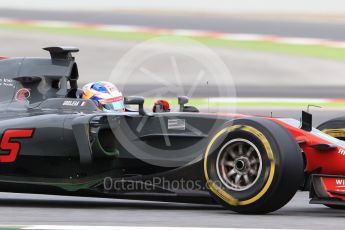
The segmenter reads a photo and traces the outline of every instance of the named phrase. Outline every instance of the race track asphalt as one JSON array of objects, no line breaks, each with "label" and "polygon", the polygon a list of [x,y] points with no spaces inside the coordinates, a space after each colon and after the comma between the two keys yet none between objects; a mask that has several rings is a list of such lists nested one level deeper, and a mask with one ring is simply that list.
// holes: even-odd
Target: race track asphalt
[{"label": "race track asphalt", "polygon": [[324,39],[341,40],[345,40],[345,23],[340,21],[333,22],[329,20],[325,21],[319,20],[310,21],[300,20],[289,20],[280,18],[277,16],[269,19],[260,17],[229,16],[219,15],[217,16],[192,14],[188,15],[183,14],[177,15],[165,13],[143,12],[74,12],[69,11],[65,12],[57,11],[31,11],[17,10],[1,9],[0,12],[1,17],[6,17],[22,19],[50,20],[67,21],[72,21],[88,23],[128,25],[149,27],[171,29],[184,29],[203,30],[232,33],[261,34],[294,37],[320,38]]},{"label": "race track asphalt", "polygon": [[220,206],[214,205],[215,206],[139,201],[102,199],[94,198],[62,197],[56,196],[0,193],[0,230],[2,225],[66,225],[91,226],[123,226],[174,227],[204,227],[250,229],[338,229],[342,229],[344,224],[345,212],[340,210],[333,210],[322,205],[308,204],[308,192],[299,192],[295,196],[285,207],[273,213],[265,215],[241,215],[224,209]]}]

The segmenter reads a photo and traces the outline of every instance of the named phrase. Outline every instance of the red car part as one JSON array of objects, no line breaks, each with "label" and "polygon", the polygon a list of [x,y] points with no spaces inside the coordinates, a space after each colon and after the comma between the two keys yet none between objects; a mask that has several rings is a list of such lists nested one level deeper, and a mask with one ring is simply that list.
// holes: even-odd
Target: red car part
[{"label": "red car part", "polygon": [[310,192],[310,196],[312,199],[309,203],[319,204],[323,204],[337,206],[345,206],[345,176],[334,175],[325,175],[321,174],[319,175],[317,174],[312,176],[312,187]]},{"label": "red car part", "polygon": [[[328,205],[345,206],[345,143],[321,132],[321,131],[311,128],[311,119],[310,122],[310,128],[306,127],[303,127],[303,121],[301,123],[294,119],[272,118],[265,117],[283,126],[293,135],[300,147],[305,160],[305,173],[306,177],[304,186],[304,190],[310,190],[311,203],[325,204]],[[239,115],[228,115],[222,114],[218,116],[230,116],[236,118],[243,118],[249,116]]]},{"label": "red car part", "polygon": [[304,155],[306,165],[305,168],[305,174],[310,176],[306,178],[305,184],[310,192],[311,203],[314,203],[337,206],[345,206],[345,148],[341,141],[327,135],[318,130],[314,129],[310,130],[309,132],[290,124],[283,119],[275,118],[271,119],[282,125],[289,130],[299,144]]}]

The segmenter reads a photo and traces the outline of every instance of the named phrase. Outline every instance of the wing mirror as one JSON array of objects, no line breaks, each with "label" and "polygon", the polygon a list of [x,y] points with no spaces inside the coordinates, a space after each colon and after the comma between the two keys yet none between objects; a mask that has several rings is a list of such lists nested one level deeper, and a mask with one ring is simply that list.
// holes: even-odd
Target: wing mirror
[{"label": "wing mirror", "polygon": [[129,97],[125,97],[124,100],[124,104],[127,105],[138,105],[138,110],[140,115],[147,115],[147,114],[144,109],[144,101],[145,101],[144,97],[138,96],[131,96]]},{"label": "wing mirror", "polygon": [[186,105],[189,101],[189,98],[186,96],[179,96],[178,99],[178,103],[180,107],[179,110],[181,112],[199,112],[199,111],[196,107],[192,106],[185,106],[185,103]]},{"label": "wing mirror", "polygon": [[305,111],[302,111],[301,125],[301,129],[302,129],[309,132],[312,131],[312,114],[309,113]]},{"label": "wing mirror", "polygon": [[311,107],[322,108],[321,106],[308,104],[307,109],[307,113],[306,111],[302,111],[301,125],[301,129],[302,129],[309,132],[312,131],[313,126],[312,128],[313,117],[311,113],[309,113],[309,108]]},{"label": "wing mirror", "polygon": [[178,97],[178,101],[179,107],[180,105],[179,111],[182,112],[184,111],[185,103],[186,105],[189,101],[189,98],[186,96],[180,96]]}]

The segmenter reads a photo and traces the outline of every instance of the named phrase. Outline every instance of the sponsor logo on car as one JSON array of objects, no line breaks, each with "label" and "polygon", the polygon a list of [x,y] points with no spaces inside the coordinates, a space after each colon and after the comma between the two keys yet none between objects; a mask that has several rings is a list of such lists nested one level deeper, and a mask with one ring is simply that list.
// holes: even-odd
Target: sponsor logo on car
[{"label": "sponsor logo on car", "polygon": [[80,102],[78,101],[64,101],[62,105],[65,106],[71,106],[75,107],[79,106]]},{"label": "sponsor logo on car", "polygon": [[338,153],[344,156],[345,154],[345,150],[340,148],[339,147]]},{"label": "sponsor logo on car", "polygon": [[344,188],[345,186],[345,179],[335,179],[336,187],[339,188]]},{"label": "sponsor logo on car", "polygon": [[27,99],[29,99],[31,95],[30,90],[31,89],[23,88],[21,89],[20,89],[16,92],[15,96],[15,100],[18,101],[27,101]]},{"label": "sponsor logo on car", "polygon": [[14,81],[11,79],[5,77],[1,77],[0,75],[0,86],[8,87],[12,87],[14,88],[15,86]]},{"label": "sponsor logo on car", "polygon": [[173,130],[185,130],[185,120],[183,119],[169,119],[168,122],[168,129]]}]

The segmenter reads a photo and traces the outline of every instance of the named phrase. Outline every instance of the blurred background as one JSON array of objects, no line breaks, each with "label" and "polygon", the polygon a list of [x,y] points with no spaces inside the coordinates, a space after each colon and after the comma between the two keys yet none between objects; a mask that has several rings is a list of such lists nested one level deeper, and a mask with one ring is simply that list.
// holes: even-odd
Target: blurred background
[{"label": "blurred background", "polygon": [[[155,0],[62,0],[58,1],[46,0],[23,1],[17,0],[0,0],[0,55],[5,56],[48,56],[41,47],[63,45],[79,47],[81,51],[76,56],[79,64],[81,85],[88,82],[98,80],[110,80],[123,90],[125,95],[141,94],[147,96],[149,105],[155,98],[175,98],[179,95],[185,94],[193,98],[196,105],[202,108],[216,106],[237,108],[237,111],[262,115],[267,115],[273,111],[276,116],[288,116],[299,117],[299,111],[309,104],[321,105],[324,109],[318,109],[315,114],[317,124],[331,116],[341,114],[344,107],[345,65],[345,3],[341,0],[292,0],[288,1],[274,0],[216,0],[167,0],[163,1]],[[218,64],[226,67],[229,72],[221,73],[215,69]],[[136,48],[145,41],[146,48]],[[203,45],[203,51],[192,49]],[[207,60],[212,52],[212,60]]]},{"label": "blurred background", "polygon": [[[75,55],[80,69],[80,86],[90,81],[109,80],[116,84],[127,95],[146,95],[146,104],[149,109],[156,98],[168,98],[172,104],[177,104],[176,96],[184,94],[191,97],[191,103],[204,110],[212,111],[215,107],[229,111],[259,115],[292,117],[299,119],[301,110],[310,105],[317,105],[323,108],[312,108],[315,126],[328,119],[345,114],[345,2],[341,0],[129,0],[123,1],[117,0],[0,0],[0,56],[50,56],[40,48],[51,46],[77,46],[81,51]],[[285,207],[277,212],[274,218],[270,215],[258,217],[240,216],[229,218],[229,213],[216,207],[188,206],[181,204],[155,204],[143,202],[113,201],[24,195],[19,201],[17,194],[1,194],[2,206],[9,206],[1,212],[0,223],[37,224],[36,217],[41,217],[39,223],[58,224],[78,224],[161,226],[201,226],[270,228],[274,227],[297,228],[308,228],[311,222],[315,223],[314,229],[323,229],[331,224],[339,228],[339,223],[331,217],[342,217],[340,213],[311,206],[306,207],[308,195],[300,193]]]},{"label": "blurred background", "polygon": [[[332,115],[342,114],[344,93],[345,79],[345,3],[341,0],[296,0],[286,1],[264,0],[253,1],[221,0],[214,1],[180,0],[151,1],[133,0],[62,0],[58,1],[46,0],[23,1],[17,0],[8,1],[0,0],[0,40],[2,45],[0,51],[1,56],[47,56],[41,47],[63,45],[80,47],[80,53],[76,55],[80,70],[80,80],[81,84],[97,80],[110,80],[123,90],[125,95],[142,94],[148,98],[148,105],[155,98],[175,98],[179,95],[185,94],[195,99],[194,103],[200,107],[212,107],[237,108],[238,112],[266,115],[273,111],[275,116],[288,116],[299,117],[299,110],[304,109],[309,104],[316,104],[325,108],[316,110],[316,123],[322,122],[326,108],[331,108]],[[229,73],[219,71],[218,65],[225,65]],[[145,41],[146,47],[140,46]],[[207,60],[211,55],[213,60]]]}]

